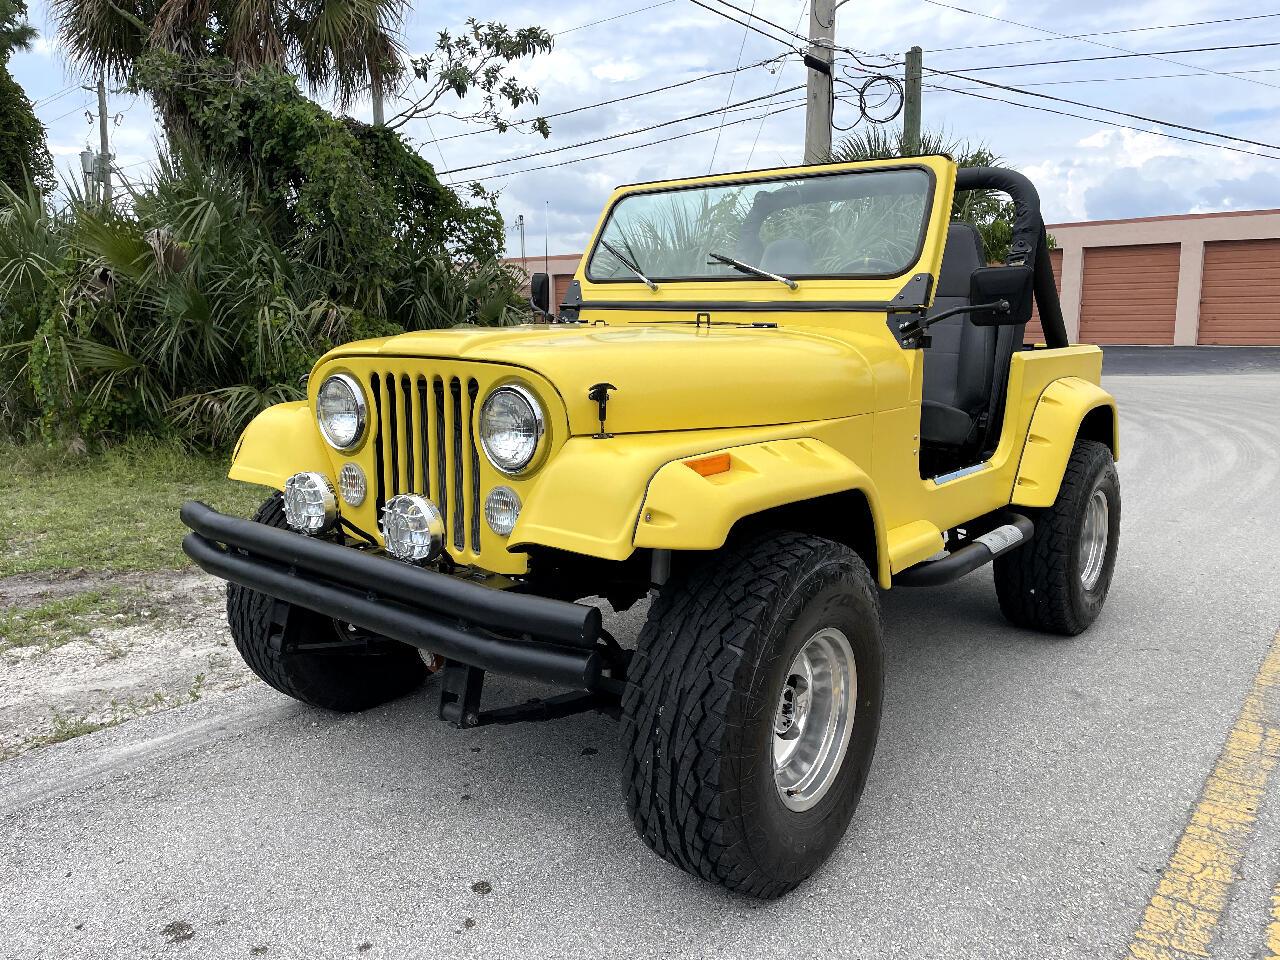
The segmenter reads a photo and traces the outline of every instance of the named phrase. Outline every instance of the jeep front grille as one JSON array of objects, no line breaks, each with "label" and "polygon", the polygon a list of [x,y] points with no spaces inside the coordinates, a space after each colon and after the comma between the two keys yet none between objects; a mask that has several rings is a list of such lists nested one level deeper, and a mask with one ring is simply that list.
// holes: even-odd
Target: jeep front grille
[{"label": "jeep front grille", "polygon": [[373,445],[376,483],[376,504],[379,516],[386,501],[399,493],[417,493],[433,501],[444,516],[450,552],[462,561],[479,556],[481,549],[481,473],[474,423],[480,386],[477,379],[453,375],[374,372],[368,378],[378,429]]}]

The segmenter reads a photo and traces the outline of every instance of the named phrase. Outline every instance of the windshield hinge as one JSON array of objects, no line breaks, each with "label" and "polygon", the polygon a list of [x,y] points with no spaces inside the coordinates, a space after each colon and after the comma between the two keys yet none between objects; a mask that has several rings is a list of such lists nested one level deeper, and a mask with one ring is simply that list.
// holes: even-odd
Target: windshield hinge
[{"label": "windshield hinge", "polygon": [[927,307],[933,279],[929,273],[919,273],[910,278],[890,303],[888,313],[921,311]]}]

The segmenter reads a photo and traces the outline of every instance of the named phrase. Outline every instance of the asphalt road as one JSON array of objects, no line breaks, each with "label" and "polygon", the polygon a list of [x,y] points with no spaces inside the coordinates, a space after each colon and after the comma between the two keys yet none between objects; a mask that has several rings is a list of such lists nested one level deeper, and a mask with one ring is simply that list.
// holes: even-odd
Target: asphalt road
[{"label": "asphalt road", "polygon": [[[596,715],[461,734],[433,719],[434,698],[427,692],[364,715],[344,717],[307,710],[257,684],[223,701],[193,704],[0,764],[0,955],[8,957],[567,957],[618,956],[998,958],[1122,957],[1191,820],[1280,622],[1280,372],[1210,376],[1108,376],[1123,409],[1121,476],[1125,507],[1119,564],[1107,609],[1093,629],[1072,641],[1021,633],[1001,620],[986,571],[939,590],[884,595],[888,645],[885,711],[878,755],[853,827],[829,865],[787,899],[760,905],[691,879],[653,856],[633,834],[622,805],[614,724]],[[1254,783],[1258,822],[1233,833],[1240,863],[1202,867],[1226,891],[1208,926],[1214,958],[1263,957],[1280,862],[1280,800]],[[492,700],[526,698],[533,687],[494,680]],[[1280,732],[1264,725],[1255,740],[1274,753]],[[613,627],[634,636],[638,619],[628,615]]]}]

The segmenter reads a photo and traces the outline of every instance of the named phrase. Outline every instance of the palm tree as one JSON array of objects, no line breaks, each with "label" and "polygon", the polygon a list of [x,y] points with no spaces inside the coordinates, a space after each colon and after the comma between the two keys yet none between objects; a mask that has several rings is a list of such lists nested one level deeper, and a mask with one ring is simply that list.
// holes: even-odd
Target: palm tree
[{"label": "palm tree", "polygon": [[311,94],[332,91],[341,110],[371,90],[386,90],[403,73],[402,48],[397,38],[407,0],[303,0],[286,6],[263,0],[53,0],[52,6],[69,59],[86,74],[122,83],[128,82],[139,59],[150,52],[169,52],[189,61],[223,56],[238,69],[272,66],[296,74]]},{"label": "palm tree", "polygon": [[0,0],[0,64],[4,64],[13,52],[28,50],[38,33],[25,19],[26,5],[18,0]]},{"label": "palm tree", "polygon": [[[904,129],[872,125],[843,139],[833,148],[830,159],[835,163],[911,156],[948,155],[961,167],[1002,165],[1002,160],[984,145],[974,145],[967,141],[951,138],[939,131],[922,131],[918,153],[908,154]],[[991,190],[957,192],[953,202],[952,219],[972,222],[979,230],[989,260],[1002,262],[1007,255],[1012,236],[1013,204],[1003,195]]]}]

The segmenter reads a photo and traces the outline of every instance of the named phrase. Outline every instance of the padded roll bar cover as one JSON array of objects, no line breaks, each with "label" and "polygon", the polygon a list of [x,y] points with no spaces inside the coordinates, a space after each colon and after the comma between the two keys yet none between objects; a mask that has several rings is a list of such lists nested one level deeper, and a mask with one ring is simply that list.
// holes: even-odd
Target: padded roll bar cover
[{"label": "padded roll bar cover", "polygon": [[1038,192],[1031,180],[1017,171],[996,167],[958,168],[955,191],[990,189],[1006,193],[1014,202],[1015,214],[1008,263],[1029,263],[1033,269],[1033,289],[1043,331],[1049,347],[1064,347],[1069,345],[1048,251],[1047,236],[1041,212]]}]

